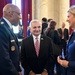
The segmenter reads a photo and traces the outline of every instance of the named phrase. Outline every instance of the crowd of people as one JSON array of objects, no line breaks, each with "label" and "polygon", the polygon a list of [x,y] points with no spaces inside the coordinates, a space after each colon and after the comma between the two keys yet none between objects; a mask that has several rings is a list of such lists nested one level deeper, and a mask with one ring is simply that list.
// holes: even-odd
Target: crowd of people
[{"label": "crowd of people", "polygon": [[[65,29],[65,24],[66,23],[62,22],[61,28],[56,29],[57,22],[52,19],[48,19],[48,21],[46,17],[42,18],[42,26],[41,23],[39,20],[35,19],[30,22],[29,30],[30,30],[31,35],[27,37],[22,40],[21,49],[20,51],[19,46],[18,40],[16,36],[13,32],[12,29],[12,25],[13,25],[17,26],[22,18],[20,14],[21,14],[21,12],[19,8],[15,5],[12,4],[8,4],[4,6],[3,11],[3,18],[0,19],[0,75],[22,75],[22,66],[24,70],[24,75],[75,75],[75,49],[74,51],[75,47],[75,6],[71,6],[67,13],[68,13],[67,17],[67,21],[71,27],[72,27],[73,31],[72,35],[69,38],[69,31],[66,27]],[[53,53],[54,49],[53,47],[54,47],[53,43],[57,45],[58,45],[61,50],[61,51],[58,55]],[[63,51],[63,56],[62,54]],[[64,59],[63,57],[64,54]]]}]

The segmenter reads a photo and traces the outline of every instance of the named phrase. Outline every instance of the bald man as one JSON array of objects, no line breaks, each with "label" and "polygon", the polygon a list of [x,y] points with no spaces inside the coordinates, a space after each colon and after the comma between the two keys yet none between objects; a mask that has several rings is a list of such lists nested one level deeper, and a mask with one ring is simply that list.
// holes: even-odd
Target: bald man
[{"label": "bald man", "polygon": [[16,25],[14,26],[18,25],[19,21],[21,18],[20,13],[21,13],[19,8],[16,6],[12,4],[8,4],[4,6],[3,11],[3,17],[4,18],[0,19],[0,75],[21,75],[22,74],[21,71],[19,61],[19,48],[17,39],[15,35],[11,30],[12,28],[12,24]]}]

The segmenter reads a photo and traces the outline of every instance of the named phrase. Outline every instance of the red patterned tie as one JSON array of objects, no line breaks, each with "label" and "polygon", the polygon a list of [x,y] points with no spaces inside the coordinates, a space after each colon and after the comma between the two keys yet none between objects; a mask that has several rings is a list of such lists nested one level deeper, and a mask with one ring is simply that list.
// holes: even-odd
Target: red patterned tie
[{"label": "red patterned tie", "polygon": [[39,55],[39,42],[37,37],[34,39],[36,39],[35,43],[35,47],[37,56]]}]

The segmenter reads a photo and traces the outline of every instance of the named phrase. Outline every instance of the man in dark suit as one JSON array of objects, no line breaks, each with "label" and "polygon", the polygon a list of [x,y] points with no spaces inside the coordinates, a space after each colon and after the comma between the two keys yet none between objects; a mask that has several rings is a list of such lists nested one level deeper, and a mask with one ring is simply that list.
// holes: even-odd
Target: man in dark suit
[{"label": "man in dark suit", "polygon": [[[37,20],[33,20],[30,22],[30,26],[31,36],[26,38],[22,41],[21,52],[21,63],[27,75],[36,75],[34,74],[48,75],[50,70],[51,70],[51,67],[53,63],[53,57],[52,48],[51,39],[45,36],[41,35],[41,32],[42,28],[41,23]],[[36,39],[37,36],[38,40],[37,49],[35,46],[37,45],[35,45],[37,40]],[[38,50],[38,51],[35,50],[39,49]]]},{"label": "man in dark suit", "polygon": [[12,4],[8,4],[4,6],[3,11],[3,17],[4,18],[0,19],[0,75],[22,75],[19,61],[19,50],[18,41],[15,35],[12,31],[12,24],[17,25],[18,25],[19,21],[20,18],[21,20],[20,12],[19,8],[16,6]]},{"label": "man in dark suit", "polygon": [[62,28],[59,28],[58,31],[60,35],[62,43],[62,48],[64,51],[64,55],[66,55],[66,47],[67,41],[69,37],[69,33],[67,28],[65,28],[65,23],[63,21],[62,26]]},{"label": "man in dark suit", "polygon": [[44,32],[48,25],[47,22],[47,18],[43,17],[42,20],[42,30],[41,34],[44,34]]}]

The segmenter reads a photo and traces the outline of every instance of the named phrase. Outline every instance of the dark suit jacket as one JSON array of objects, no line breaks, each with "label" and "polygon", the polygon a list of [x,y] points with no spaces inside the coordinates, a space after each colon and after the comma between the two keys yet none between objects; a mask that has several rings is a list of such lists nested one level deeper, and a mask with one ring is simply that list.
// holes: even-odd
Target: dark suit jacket
[{"label": "dark suit jacket", "polygon": [[13,33],[10,29],[10,28],[7,23],[6,23],[4,19],[1,19],[0,22],[0,75],[18,75],[18,71],[22,71],[21,70],[19,66],[19,50],[18,43],[17,39]]},{"label": "dark suit jacket", "polygon": [[[52,30],[48,31],[48,33],[46,33],[46,37],[47,36],[52,39],[53,43],[54,43],[53,46],[53,53],[55,56],[57,62],[57,56],[62,53],[60,52],[62,51],[61,48],[61,40],[59,35],[57,31],[57,30],[50,29]],[[57,46],[56,47],[56,45],[57,45]]]},{"label": "dark suit jacket", "polygon": [[[64,39],[67,40],[68,40],[69,36],[68,29],[65,28],[64,31]],[[62,29],[60,27],[58,30],[61,36],[62,39]]]},{"label": "dark suit jacket", "polygon": [[75,31],[74,34],[70,37],[67,47],[67,54],[66,58],[69,62],[69,66],[66,70],[67,74],[65,75],[75,75]]},{"label": "dark suit jacket", "polygon": [[44,30],[47,28],[48,24],[46,23],[42,23],[42,30],[41,34],[44,34]]},{"label": "dark suit jacket", "polygon": [[37,74],[41,74],[45,68],[49,73],[49,71],[53,63],[53,59],[52,48],[51,41],[48,37],[44,36],[41,36],[40,41],[40,45],[39,56],[37,57],[34,45],[33,38],[32,36],[31,36],[27,38],[22,41],[21,52],[21,61],[22,65],[26,72],[28,74],[31,70]]},{"label": "dark suit jacket", "polygon": [[54,43],[59,45],[60,43],[61,45],[61,40],[59,35],[57,31],[58,30],[52,30],[45,35],[52,39]]}]

